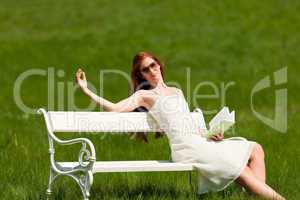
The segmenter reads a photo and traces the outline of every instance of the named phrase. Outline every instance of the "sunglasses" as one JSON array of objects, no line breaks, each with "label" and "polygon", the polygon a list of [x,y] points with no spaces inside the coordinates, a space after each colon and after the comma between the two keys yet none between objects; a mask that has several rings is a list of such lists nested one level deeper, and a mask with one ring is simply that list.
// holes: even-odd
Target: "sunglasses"
[{"label": "sunglasses", "polygon": [[147,66],[141,69],[140,71],[143,73],[149,73],[150,71],[150,67],[152,69],[156,69],[159,65],[155,62],[150,63],[148,66]]}]

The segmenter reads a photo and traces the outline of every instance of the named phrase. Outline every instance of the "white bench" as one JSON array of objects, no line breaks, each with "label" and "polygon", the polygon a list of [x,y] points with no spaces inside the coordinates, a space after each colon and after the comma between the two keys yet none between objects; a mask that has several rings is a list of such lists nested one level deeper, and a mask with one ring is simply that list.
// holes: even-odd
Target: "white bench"
[{"label": "white bench", "polygon": [[[188,164],[180,163],[175,163],[171,161],[143,160],[145,161],[96,161],[96,155],[93,143],[88,138],[79,138],[68,140],[61,140],[53,133],[58,132],[108,132],[112,133],[133,132],[161,132],[158,126],[151,116],[145,112],[130,112],[126,113],[110,112],[62,112],[58,111],[54,112],[47,112],[44,108],[39,108],[38,113],[43,114],[45,121],[48,133],[50,160],[50,170],[49,181],[47,191],[47,195],[50,195],[53,182],[59,175],[65,175],[73,178],[80,187],[83,194],[84,199],[88,199],[90,195],[89,191],[93,183],[93,174],[97,173],[112,172],[141,172],[164,171],[190,171],[194,170],[193,163]],[[56,162],[55,157],[54,142],[61,145],[69,145],[77,143],[81,143],[82,145],[77,162]],[[205,125],[203,115],[200,109],[197,109],[191,113],[193,119],[199,124],[199,128],[206,128]],[[79,171],[81,175],[77,175]]]}]

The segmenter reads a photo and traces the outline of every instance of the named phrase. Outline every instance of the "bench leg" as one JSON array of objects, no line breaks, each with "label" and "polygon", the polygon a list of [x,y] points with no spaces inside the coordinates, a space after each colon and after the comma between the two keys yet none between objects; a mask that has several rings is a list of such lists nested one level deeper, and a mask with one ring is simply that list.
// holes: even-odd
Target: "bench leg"
[{"label": "bench leg", "polygon": [[93,173],[90,171],[86,171],[82,174],[76,175],[72,173],[66,174],[59,174],[50,168],[49,178],[48,187],[46,191],[47,199],[50,199],[50,197],[52,193],[52,187],[53,183],[58,176],[61,175],[65,175],[70,177],[74,179],[75,181],[79,186],[83,195],[83,199],[85,200],[89,200],[88,199],[90,195],[90,189],[93,183]]},{"label": "bench leg", "polygon": [[90,189],[93,183],[93,173],[90,171],[85,171],[84,174],[82,174],[76,175],[72,173],[67,174],[63,174],[70,177],[74,179],[75,181],[79,186],[83,195],[83,199],[85,200],[89,200],[88,199],[90,195]]},{"label": "bench leg", "polygon": [[48,187],[46,191],[47,199],[49,199],[52,193],[52,185],[54,181],[59,174],[55,173],[51,168],[50,166],[49,176]]},{"label": "bench leg", "polygon": [[78,177],[76,181],[80,187],[81,190],[84,198],[84,200],[88,200],[88,199],[90,195],[90,189],[93,183],[93,175],[91,171],[87,171],[84,173],[85,174]]}]

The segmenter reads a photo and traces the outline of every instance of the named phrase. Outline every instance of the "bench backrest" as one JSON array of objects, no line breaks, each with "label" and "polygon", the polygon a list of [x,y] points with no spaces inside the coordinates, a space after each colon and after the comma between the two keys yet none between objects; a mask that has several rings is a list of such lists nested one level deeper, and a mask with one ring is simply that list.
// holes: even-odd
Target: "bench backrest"
[{"label": "bench backrest", "polygon": [[[53,132],[161,132],[157,124],[150,114],[146,112],[121,112],[123,113],[115,112],[71,112],[51,111],[47,112],[47,116],[50,122],[50,125]],[[195,123],[199,124],[199,128],[206,129],[205,122],[201,110],[197,110],[197,112],[190,112],[191,116]]]}]

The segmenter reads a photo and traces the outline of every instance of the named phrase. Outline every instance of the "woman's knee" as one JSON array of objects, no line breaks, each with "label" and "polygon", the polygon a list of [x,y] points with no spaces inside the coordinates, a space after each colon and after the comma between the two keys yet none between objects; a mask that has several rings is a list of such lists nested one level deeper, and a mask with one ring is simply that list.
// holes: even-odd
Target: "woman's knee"
[{"label": "woman's knee", "polygon": [[245,183],[253,174],[251,170],[247,165],[242,171],[238,178],[236,180],[239,184],[244,185]]},{"label": "woman's knee", "polygon": [[258,157],[263,158],[264,158],[264,151],[262,145],[259,145],[261,144],[255,142],[254,145],[251,157],[254,158]]}]

